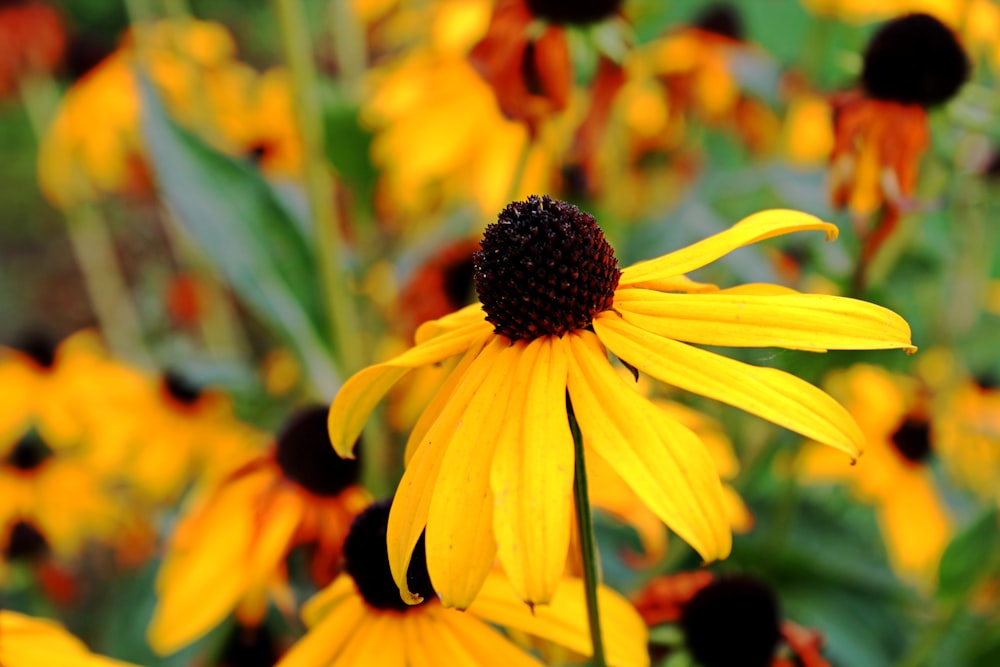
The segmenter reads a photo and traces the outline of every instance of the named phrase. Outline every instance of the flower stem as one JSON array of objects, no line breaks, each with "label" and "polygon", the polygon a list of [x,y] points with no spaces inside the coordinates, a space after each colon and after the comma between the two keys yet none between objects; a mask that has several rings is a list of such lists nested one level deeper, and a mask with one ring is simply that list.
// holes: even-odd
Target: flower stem
[{"label": "flower stem", "polygon": [[569,420],[574,442],[575,456],[574,494],[578,532],[581,550],[588,619],[593,648],[592,663],[595,667],[607,667],[599,614],[597,590],[599,582],[598,570],[599,566],[590,505],[582,436],[570,403],[567,401]]},{"label": "flower stem", "polygon": [[296,100],[297,121],[302,138],[307,195],[313,218],[314,241],[331,333],[335,344],[334,356],[340,372],[345,376],[360,368],[364,361],[361,348],[359,318],[349,289],[349,274],[341,260],[344,246],[334,204],[335,198],[333,183],[325,155],[325,143],[321,104],[307,21],[301,0],[274,0]]},{"label": "flower stem", "polygon": [[[137,364],[152,366],[152,360],[144,343],[141,322],[115,251],[113,237],[95,205],[87,203],[64,210],[67,234],[96,320],[106,342],[113,353]],[[20,83],[20,91],[25,110],[35,136],[40,143],[47,129],[49,117],[58,104],[58,94],[55,83],[45,75],[37,74],[23,79]]]}]

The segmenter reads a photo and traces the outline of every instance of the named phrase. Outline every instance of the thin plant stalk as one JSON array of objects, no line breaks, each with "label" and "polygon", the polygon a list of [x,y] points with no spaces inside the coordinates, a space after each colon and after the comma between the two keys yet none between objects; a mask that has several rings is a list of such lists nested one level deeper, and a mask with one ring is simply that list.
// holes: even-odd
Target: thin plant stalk
[{"label": "thin plant stalk", "polygon": [[592,664],[596,667],[607,667],[598,603],[599,565],[591,512],[582,435],[571,406],[567,401],[571,431],[573,436],[575,453],[574,493],[575,509],[581,551],[588,620],[593,649]]},{"label": "thin plant stalk", "polygon": [[[64,211],[67,233],[76,262],[80,270],[93,313],[106,342],[113,353],[136,363],[152,367],[152,361],[144,343],[140,318],[132,300],[123,271],[115,252],[113,237],[97,207],[92,204],[81,204]],[[40,143],[47,128],[49,116],[56,107],[58,99],[55,83],[46,76],[37,73],[20,81],[21,98],[34,134]]]},{"label": "thin plant stalk", "polygon": [[314,244],[320,272],[321,284],[331,331],[335,344],[334,357],[340,372],[346,376],[364,366],[358,314],[348,288],[349,274],[341,262],[344,244],[340,236],[340,227],[334,204],[334,185],[325,156],[325,139],[317,78],[305,13],[300,0],[274,0],[296,102],[297,121],[302,138],[306,189],[313,220]]}]

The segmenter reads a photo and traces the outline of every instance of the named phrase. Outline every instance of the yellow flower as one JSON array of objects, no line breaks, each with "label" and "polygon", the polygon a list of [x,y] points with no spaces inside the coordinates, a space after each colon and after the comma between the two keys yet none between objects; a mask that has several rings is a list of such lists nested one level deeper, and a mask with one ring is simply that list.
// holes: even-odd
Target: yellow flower
[{"label": "yellow flower", "polygon": [[[372,504],[353,524],[345,546],[345,573],[306,604],[301,614],[310,630],[279,662],[279,667],[369,666],[402,667],[413,665],[476,665],[482,667],[538,667],[542,664],[507,640],[494,626],[530,634],[566,647],[579,654],[590,655],[592,651],[585,610],[583,585],[579,580],[565,578],[550,607],[529,610],[511,592],[501,573],[490,571],[484,579],[481,595],[465,612],[445,608],[434,595],[423,559],[422,546],[409,568],[409,579],[426,595],[422,604],[407,607],[399,598],[389,570],[384,540],[389,508],[387,502]],[[616,667],[649,665],[646,627],[628,602],[604,586],[597,591],[604,614],[603,634],[609,663]]]},{"label": "yellow flower", "polygon": [[952,533],[952,524],[927,464],[934,453],[928,414],[919,394],[919,385],[911,378],[893,374],[873,366],[858,364],[845,371],[833,373],[826,384],[831,394],[843,402],[860,426],[868,445],[859,465],[852,467],[830,456],[826,448],[815,446],[803,451],[799,469],[805,478],[820,481],[840,481],[846,483],[859,498],[874,505],[885,539],[890,560],[898,572],[927,581],[933,580],[939,559]]},{"label": "yellow flower", "polygon": [[234,609],[242,625],[251,627],[260,624],[272,598],[289,613],[295,600],[286,580],[284,560],[293,547],[305,544],[313,547],[310,564],[313,579],[318,586],[326,585],[339,570],[340,549],[353,517],[370,502],[368,494],[357,485],[358,463],[337,458],[329,447],[325,426],[325,407],[317,406],[297,413],[279,436],[271,452],[250,462],[222,482],[219,487],[199,498],[181,520],[174,534],[157,580],[158,603],[148,633],[150,645],[160,654],[169,654],[183,648],[222,622]]},{"label": "yellow flower", "polygon": [[407,467],[396,494],[388,529],[390,563],[403,597],[412,602],[420,598],[407,590],[405,574],[413,549],[426,527],[429,574],[445,605],[463,608],[471,604],[498,556],[519,598],[539,605],[551,601],[564,570],[570,538],[574,457],[567,398],[584,437],[588,466],[609,465],[664,522],[708,560],[725,557],[732,546],[722,487],[713,461],[695,434],[639,395],[608,361],[609,350],[627,364],[664,382],[733,405],[857,457],[865,439],[848,413],[826,393],[786,372],[745,364],[687,344],[750,347],[777,346],[804,350],[904,348],[911,351],[909,326],[893,312],[861,301],[754,285],[722,291],[683,276],[739,247],[793,231],[820,230],[833,238],[836,227],[804,213],[777,210],[754,214],[728,230],[689,247],[618,271],[616,258],[593,217],[565,203],[535,196],[509,205],[486,231],[476,261],[476,284],[480,302],[419,328],[415,347],[394,359],[363,369],[346,382],[332,403],[329,419],[331,441],[340,454],[347,457],[370,412],[391,387],[413,369],[460,356],[459,363],[419,419],[410,436]]},{"label": "yellow flower", "polygon": [[981,384],[965,376],[954,386],[945,391],[935,406],[933,424],[936,444],[947,469],[960,483],[982,497],[1000,503],[1000,390],[988,383]]},{"label": "yellow flower", "polygon": [[0,663],[6,667],[36,667],[40,665],[58,665],[62,667],[126,667],[130,664],[91,653],[84,643],[72,635],[59,624],[51,620],[35,618],[12,611],[0,610]]}]

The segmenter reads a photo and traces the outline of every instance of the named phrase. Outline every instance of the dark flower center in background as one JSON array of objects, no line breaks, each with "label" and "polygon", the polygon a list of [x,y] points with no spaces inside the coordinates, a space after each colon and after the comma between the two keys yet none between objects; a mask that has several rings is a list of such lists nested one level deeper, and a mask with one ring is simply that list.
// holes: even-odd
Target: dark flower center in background
[{"label": "dark flower center in background", "polygon": [[907,460],[914,463],[920,463],[929,459],[933,451],[930,436],[930,426],[926,419],[910,416],[906,416],[889,439],[899,453]]},{"label": "dark flower center in background", "polygon": [[719,2],[709,6],[699,12],[692,23],[696,27],[706,31],[726,37],[736,41],[742,41],[745,36],[745,29],[742,18],[735,7],[728,3]]},{"label": "dark flower center in background", "polygon": [[331,497],[357,482],[360,474],[360,453],[356,459],[344,459],[336,454],[329,439],[327,424],[328,407],[317,405],[299,410],[287,421],[277,439],[275,458],[285,477],[317,495]]},{"label": "dark flower center in background", "polygon": [[475,254],[475,282],[478,296],[496,333],[514,340],[529,340],[548,335],[560,335],[589,326],[595,315],[610,308],[620,275],[614,252],[592,216],[567,203],[533,195],[526,202],[512,202],[499,214],[498,221],[488,226],[481,242],[481,250]]},{"label": "dark flower center in background", "polygon": [[583,25],[598,22],[607,18],[619,11],[623,0],[579,0],[575,1],[559,0],[525,0],[532,15],[545,20],[551,23]]},{"label": "dark flower center in background", "polygon": [[473,253],[469,253],[444,266],[442,270],[443,278],[443,290],[446,298],[455,311],[471,303],[474,286],[473,282],[474,270]]},{"label": "dark flower center in background", "polygon": [[36,469],[52,456],[53,452],[35,431],[31,431],[22,437],[4,459],[4,463],[19,470],[28,471]]},{"label": "dark flower center in background", "polygon": [[966,81],[970,72],[969,60],[955,33],[935,18],[925,14],[911,14],[884,24],[873,36],[866,49],[861,81],[869,98],[930,107],[942,104],[954,96]]},{"label": "dark flower center in background", "polygon": [[220,656],[216,664],[220,667],[271,667],[276,664],[282,654],[273,634],[265,623],[255,627],[248,627],[237,623],[231,631],[224,645]]},{"label": "dark flower center in background", "polygon": [[31,561],[46,557],[49,552],[49,544],[43,534],[30,522],[23,520],[17,520],[9,531],[8,539],[3,551],[4,559],[11,560]]},{"label": "dark flower center in background", "polygon": [[780,616],[777,602],[769,587],[758,581],[744,577],[729,577],[717,580],[700,590],[683,608],[680,621],[688,650],[702,667],[769,667],[780,638]]},{"label": "dark flower center in background", "polygon": [[201,395],[201,389],[196,385],[185,377],[174,371],[165,371],[162,378],[163,385],[169,396],[184,405],[192,405],[197,402]]},{"label": "dark flower center in background", "polygon": [[57,345],[56,341],[44,333],[33,331],[21,336],[12,347],[26,355],[42,369],[49,370],[55,366]]},{"label": "dark flower center in background", "polygon": [[[402,600],[391,573],[386,543],[386,534],[391,498],[373,504],[355,518],[343,547],[345,563],[344,569],[354,580],[362,597],[372,607],[377,609],[403,611],[413,608]],[[408,587],[410,591],[422,597],[425,604],[436,597],[427,569],[424,539],[422,534],[414,550],[407,574]]]}]

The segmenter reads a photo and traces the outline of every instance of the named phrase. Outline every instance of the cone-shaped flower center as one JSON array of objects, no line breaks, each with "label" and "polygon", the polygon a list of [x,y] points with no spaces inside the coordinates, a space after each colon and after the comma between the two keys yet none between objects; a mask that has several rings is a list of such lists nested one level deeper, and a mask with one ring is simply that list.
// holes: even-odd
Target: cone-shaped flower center
[{"label": "cone-shaped flower center", "polygon": [[317,495],[332,497],[358,481],[360,470],[360,448],[355,449],[359,456],[354,459],[343,459],[336,454],[329,439],[327,424],[327,406],[316,405],[302,409],[291,417],[283,428],[277,439],[275,458],[285,477]]},{"label": "cone-shaped flower center", "polygon": [[745,37],[745,32],[742,19],[736,8],[728,3],[720,2],[711,5],[698,13],[693,23],[694,26],[703,30],[729,38],[733,40],[740,41]]},{"label": "cone-shaped flower center", "polygon": [[197,402],[202,393],[200,388],[183,376],[174,371],[165,371],[162,378],[163,385],[168,395],[182,405],[192,405]]},{"label": "cone-shaped flower center", "polygon": [[892,443],[901,456],[908,461],[915,463],[920,463],[929,459],[933,451],[930,436],[930,426],[926,419],[911,416],[907,416],[902,421],[890,439]]},{"label": "cone-shaped flower center", "polygon": [[888,22],[877,31],[869,43],[865,55],[861,80],[868,95],[875,99],[930,107],[944,103],[954,96],[969,76],[970,64],[966,54],[953,31],[936,19],[926,14],[912,14]]},{"label": "cone-shaped flower center", "polygon": [[[405,612],[421,605],[408,605],[401,598],[390,569],[386,540],[386,535],[391,499],[386,499],[373,504],[355,518],[343,547],[345,563],[344,568],[354,581],[361,595],[370,606],[377,609]],[[423,598],[425,604],[436,597],[427,569],[424,539],[422,535],[414,550],[407,574],[408,589]]]},{"label": "cone-shaped flower center", "polygon": [[33,332],[25,335],[13,346],[30,358],[40,368],[44,370],[49,370],[53,368],[55,364],[56,352],[57,347],[55,341],[48,336],[39,332]]},{"label": "cone-shaped flower center", "polygon": [[18,520],[10,530],[7,542],[3,550],[4,557],[8,560],[20,560],[24,561],[35,560],[46,556],[49,552],[49,544],[43,534],[30,522],[23,520]]},{"label": "cone-shaped flower center", "polygon": [[19,470],[28,471],[36,469],[52,456],[53,452],[45,442],[33,430],[22,437],[4,459],[4,463]]},{"label": "cone-shaped flower center", "polygon": [[510,203],[499,215],[498,221],[487,227],[474,261],[476,290],[489,322],[493,324],[495,332],[514,340],[530,340],[548,335],[561,336],[570,331],[586,328],[597,314],[611,308],[620,273],[613,250],[593,217],[574,206],[548,197],[530,196],[527,201]]},{"label": "cone-shaped flower center", "polygon": [[683,608],[681,620],[687,647],[697,662],[704,667],[727,667],[738,664],[744,667],[769,667],[780,637],[780,617],[777,601],[769,588],[760,582],[742,577],[731,577],[717,580],[699,591]]},{"label": "cone-shaped flower center", "polygon": [[532,15],[545,20],[551,23],[583,25],[599,22],[609,17],[620,9],[623,0],[578,0],[574,1],[558,0],[525,0]]}]

